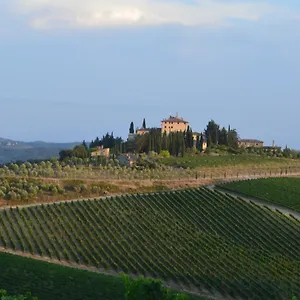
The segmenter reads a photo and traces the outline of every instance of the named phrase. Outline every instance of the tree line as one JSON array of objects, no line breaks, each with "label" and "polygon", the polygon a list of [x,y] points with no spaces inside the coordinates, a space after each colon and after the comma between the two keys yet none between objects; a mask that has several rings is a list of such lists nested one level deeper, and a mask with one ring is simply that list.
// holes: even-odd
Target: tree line
[{"label": "tree line", "polygon": [[[130,152],[141,153],[147,153],[152,152],[161,153],[161,151],[168,151],[173,156],[183,156],[193,148],[202,153],[205,149],[204,144],[207,143],[208,150],[219,145],[223,145],[234,149],[238,148],[238,134],[236,129],[222,127],[211,119],[202,133],[196,135],[195,139],[191,126],[182,132],[161,133],[161,128],[150,128],[146,134],[140,135],[135,135],[134,139],[125,141],[120,137],[115,137],[113,133],[108,133],[101,138],[97,137],[88,144],[84,141],[72,149],[63,150],[59,152],[60,160],[64,160],[76,157],[84,159],[91,157],[91,152],[95,151],[98,147],[109,148],[111,154],[117,154]],[[133,135],[135,131],[133,122],[131,122],[129,128],[129,134]],[[146,120],[143,119],[142,129],[146,129]]]},{"label": "tree line", "polygon": [[239,137],[236,129],[231,129],[230,125],[229,125],[227,130],[225,127],[220,128],[220,125],[215,122],[214,120],[210,120],[207,125],[205,131],[205,135],[207,138],[208,147],[214,147],[212,146],[222,145],[230,147],[236,149],[238,148],[238,141]]},{"label": "tree line", "polygon": [[110,134],[108,133],[101,138],[97,137],[96,138],[96,139],[91,141],[88,146],[85,140],[81,144],[76,146],[72,149],[68,149],[60,151],[59,154],[60,161],[72,158],[78,158],[85,159],[90,157],[91,153],[97,149],[97,147],[109,148],[111,153],[113,154],[124,153],[126,149],[125,150],[125,145],[123,139],[120,137],[115,137],[113,133],[113,132]]}]

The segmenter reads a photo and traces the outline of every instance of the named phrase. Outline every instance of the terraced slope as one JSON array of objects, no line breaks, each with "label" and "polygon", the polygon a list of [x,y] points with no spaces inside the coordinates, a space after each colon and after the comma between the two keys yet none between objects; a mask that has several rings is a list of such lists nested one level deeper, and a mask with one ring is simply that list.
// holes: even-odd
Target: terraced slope
[{"label": "terraced slope", "polygon": [[290,208],[296,211],[300,212],[300,178],[264,178],[262,179],[257,179],[240,181],[236,181],[228,183],[220,184],[219,186],[224,189],[244,194],[244,195],[253,197]]},{"label": "terraced slope", "polygon": [[129,195],[89,201],[73,202],[6,210],[0,211],[0,242],[3,247],[49,257],[65,261],[74,261],[81,264],[112,270],[161,278],[165,281],[183,285],[192,290],[196,289],[221,293],[225,296],[240,297],[246,299],[290,299],[293,295],[300,296],[300,225],[298,221],[220,193],[202,188],[182,191],[137,195]]}]

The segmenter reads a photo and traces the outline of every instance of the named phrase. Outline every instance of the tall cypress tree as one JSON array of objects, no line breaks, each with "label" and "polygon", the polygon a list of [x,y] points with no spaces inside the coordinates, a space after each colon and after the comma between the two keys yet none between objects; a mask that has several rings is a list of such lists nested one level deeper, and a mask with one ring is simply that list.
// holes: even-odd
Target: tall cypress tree
[{"label": "tall cypress tree", "polygon": [[201,134],[199,144],[199,151],[203,152],[201,151],[203,151],[203,147],[204,139],[202,132]]},{"label": "tall cypress tree", "polygon": [[199,135],[197,135],[196,142],[196,149],[200,151],[200,147],[201,147],[200,143],[200,139]]},{"label": "tall cypress tree", "polygon": [[134,124],[132,121],[130,124],[129,133],[132,134],[134,133]]},{"label": "tall cypress tree", "polygon": [[142,127],[144,129],[146,129],[146,122],[144,117]]},{"label": "tall cypress tree", "polygon": [[162,150],[168,150],[168,137],[166,133],[167,132],[164,132],[162,138]]}]

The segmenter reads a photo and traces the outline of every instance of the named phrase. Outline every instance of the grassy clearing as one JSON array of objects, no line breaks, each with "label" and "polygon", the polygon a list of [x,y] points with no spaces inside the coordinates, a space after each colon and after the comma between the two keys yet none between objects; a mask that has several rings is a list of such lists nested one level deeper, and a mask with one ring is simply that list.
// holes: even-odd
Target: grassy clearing
[{"label": "grassy clearing", "polygon": [[221,187],[233,191],[241,193],[245,195],[254,197],[287,207],[299,212],[300,212],[300,178],[263,178],[265,179],[260,179],[240,181],[232,182],[218,185]]},{"label": "grassy clearing", "polygon": [[0,243],[2,247],[43,257],[72,262],[104,270],[159,278],[168,283],[182,284],[192,290],[208,291],[213,294],[217,291],[218,295],[256,299],[288,299],[295,295],[300,295],[300,264],[299,242],[300,222],[269,210],[204,188],[169,192],[163,192],[150,194],[128,195],[95,200],[63,203],[15,209],[5,209],[0,212]]}]

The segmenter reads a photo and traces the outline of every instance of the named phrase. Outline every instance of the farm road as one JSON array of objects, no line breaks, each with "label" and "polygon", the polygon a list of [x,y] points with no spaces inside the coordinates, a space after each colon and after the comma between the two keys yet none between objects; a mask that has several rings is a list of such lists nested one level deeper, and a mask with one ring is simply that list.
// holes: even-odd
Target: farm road
[{"label": "farm road", "polygon": [[220,187],[216,187],[215,185],[210,185],[209,187],[214,190],[216,190],[222,192],[222,193],[230,195],[243,200],[249,203],[252,202],[258,205],[263,207],[267,207],[274,211],[278,211],[284,214],[285,215],[289,216],[291,215],[297,219],[300,220],[300,213],[293,210],[289,208],[279,205],[263,200],[253,197],[244,195],[244,194],[227,190]]}]

